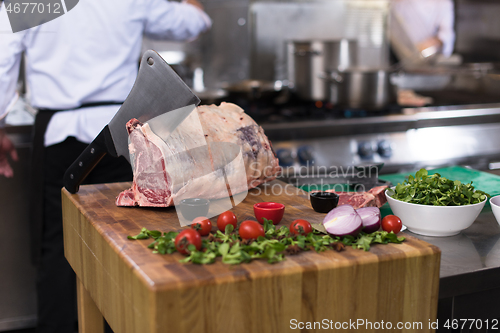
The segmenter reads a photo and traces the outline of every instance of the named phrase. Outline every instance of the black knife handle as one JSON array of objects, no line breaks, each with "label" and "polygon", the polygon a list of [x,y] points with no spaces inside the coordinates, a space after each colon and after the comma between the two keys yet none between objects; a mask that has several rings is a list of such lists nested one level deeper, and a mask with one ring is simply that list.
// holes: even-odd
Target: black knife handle
[{"label": "black knife handle", "polygon": [[72,194],[77,193],[80,185],[103,157],[105,156],[108,151],[105,138],[110,136],[109,129],[106,125],[100,133],[87,147],[66,171],[63,179],[65,188]]}]

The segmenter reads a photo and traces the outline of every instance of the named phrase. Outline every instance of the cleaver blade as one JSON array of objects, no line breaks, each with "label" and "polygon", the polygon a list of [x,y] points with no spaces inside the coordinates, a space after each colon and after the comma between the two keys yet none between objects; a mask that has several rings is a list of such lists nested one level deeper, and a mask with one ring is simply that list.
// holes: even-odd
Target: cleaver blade
[{"label": "cleaver blade", "polygon": [[199,99],[167,63],[154,50],[148,50],[143,55],[136,80],[130,93],[121,107],[109,123],[66,171],[64,178],[64,186],[71,193],[78,193],[79,186],[101,159],[107,154],[117,157],[123,156],[130,162],[128,146],[128,132],[125,124],[134,117],[143,123],[173,110],[182,109],[174,113],[169,118],[169,123],[163,125],[166,132],[172,132],[190,113],[200,103]]}]

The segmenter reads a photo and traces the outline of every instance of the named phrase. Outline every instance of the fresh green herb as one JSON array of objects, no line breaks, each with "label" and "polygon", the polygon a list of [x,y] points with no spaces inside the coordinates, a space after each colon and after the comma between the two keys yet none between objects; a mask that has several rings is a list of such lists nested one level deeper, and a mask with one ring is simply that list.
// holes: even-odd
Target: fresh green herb
[{"label": "fresh green herb", "polygon": [[398,244],[402,243],[405,239],[405,237],[399,237],[395,234],[393,232],[379,231],[367,234],[368,233],[360,232],[356,237],[349,235],[341,237],[335,237],[328,235],[325,229],[316,224],[312,224],[315,234],[320,233],[325,234],[324,238],[325,237],[332,238],[341,243],[347,246],[351,246],[356,249],[362,249],[365,251],[369,251],[371,245],[376,243],[380,244],[384,244],[393,243]]},{"label": "fresh green herb", "polygon": [[427,169],[421,169],[414,175],[409,175],[408,179],[402,183],[398,183],[394,190],[390,189],[387,193],[393,198],[402,201],[410,203],[426,205],[445,206],[456,206],[480,203],[490,197],[490,195],[480,190],[475,189],[471,182],[467,184],[463,184],[458,180],[453,181],[441,176],[438,172],[429,176]]},{"label": "fresh green herb", "polygon": [[345,236],[343,240],[345,245],[351,245],[353,248],[362,249],[365,251],[369,251],[371,245],[376,243],[383,244],[394,243],[398,244],[402,243],[405,239],[405,237],[399,237],[392,232],[381,231],[377,231],[370,234],[367,234],[362,232],[355,238],[351,236]]},{"label": "fresh green herb", "polygon": [[148,247],[153,249],[153,253],[168,254],[169,254],[173,253],[177,251],[175,245],[175,237],[179,234],[176,232],[171,231],[171,232],[166,233],[165,232],[163,236],[157,238],[154,242],[149,245]]},{"label": "fresh green herb", "polygon": [[[400,243],[404,241],[405,237],[398,237],[394,234],[380,231],[370,234],[361,233],[358,237],[349,236],[341,237],[330,236],[323,231],[314,230],[306,235],[292,235],[286,226],[277,227],[269,220],[264,219],[265,237],[260,237],[256,240],[242,240],[231,224],[227,225],[224,233],[218,230],[216,234],[210,234],[207,238],[202,240],[202,249],[197,252],[195,247],[189,248],[191,254],[179,261],[186,263],[190,262],[196,264],[209,264],[215,262],[217,257],[222,257],[222,262],[231,265],[251,262],[256,259],[263,259],[270,263],[275,263],[285,260],[285,255],[293,255],[305,251],[313,250],[317,252],[321,252],[331,249],[341,251],[347,246],[368,251],[371,245],[375,243],[385,244],[390,243]],[[155,238],[153,242],[148,246],[154,253],[169,254],[176,252],[175,237],[179,234],[173,231],[162,234],[158,231],[150,231],[143,227],[139,235],[127,237],[133,240]]]},{"label": "fresh green herb", "polygon": [[128,236],[127,238],[131,240],[146,239],[151,238],[156,239],[161,236],[161,232],[156,230],[151,230],[151,231],[145,228],[142,228],[140,233],[134,236]]}]

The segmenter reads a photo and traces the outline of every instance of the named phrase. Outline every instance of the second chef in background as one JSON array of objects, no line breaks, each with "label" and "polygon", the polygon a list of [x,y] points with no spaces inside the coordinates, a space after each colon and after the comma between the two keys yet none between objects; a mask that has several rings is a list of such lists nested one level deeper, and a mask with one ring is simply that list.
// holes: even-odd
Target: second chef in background
[{"label": "second chef in background", "polygon": [[390,36],[392,48],[401,62],[407,60],[413,62],[429,58],[439,54],[448,57],[452,54],[455,40],[454,21],[454,5],[452,0],[391,0],[390,23]]}]

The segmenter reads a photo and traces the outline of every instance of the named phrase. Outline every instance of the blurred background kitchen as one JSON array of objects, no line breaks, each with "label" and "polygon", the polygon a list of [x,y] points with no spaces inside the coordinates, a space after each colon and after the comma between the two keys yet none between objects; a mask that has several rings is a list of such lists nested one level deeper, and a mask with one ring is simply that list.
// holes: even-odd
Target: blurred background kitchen
[{"label": "blurred background kitchen", "polygon": [[[203,5],[213,21],[212,31],[197,40],[187,44],[144,40],[144,49],[156,49],[205,103],[236,102],[262,126],[270,139],[284,169],[284,179],[304,183],[328,182],[327,172],[332,168],[366,165],[382,165],[380,173],[407,172],[423,167],[431,168],[452,165],[462,165],[495,172],[500,169],[500,23],[500,2],[489,0],[453,0],[454,9],[451,14],[454,35],[451,42],[452,55],[444,55],[447,43],[422,45],[415,37],[414,26],[401,15],[393,15],[390,0],[259,1],[243,0],[203,0]],[[28,234],[28,175],[31,128],[36,110],[29,106],[29,89],[20,74],[19,89],[22,97],[7,118],[7,132],[15,143],[19,154],[19,162],[13,164],[15,178],[0,178],[0,210],[2,214],[0,252],[0,331],[34,327],[36,322],[35,281],[35,268],[30,264]],[[429,17],[417,26],[428,30]],[[432,10],[428,13],[434,18],[440,15]]]}]

